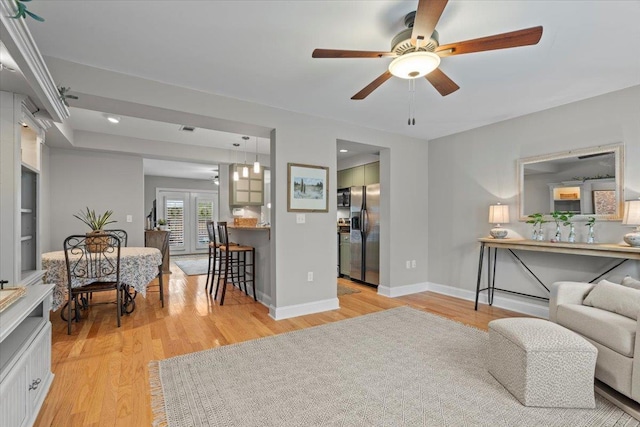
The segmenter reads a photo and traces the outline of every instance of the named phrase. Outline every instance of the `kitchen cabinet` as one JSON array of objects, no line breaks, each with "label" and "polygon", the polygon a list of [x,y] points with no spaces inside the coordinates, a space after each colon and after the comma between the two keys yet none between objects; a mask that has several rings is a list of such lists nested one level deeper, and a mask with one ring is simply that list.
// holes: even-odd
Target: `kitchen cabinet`
[{"label": "kitchen cabinet", "polygon": [[351,168],[341,170],[337,172],[337,189],[355,186],[361,186],[379,183],[379,161]]},{"label": "kitchen cabinet", "polygon": [[0,313],[0,323],[2,327],[0,334],[0,402],[0,425],[21,427],[33,425],[54,377],[51,371],[51,324],[49,320],[49,314],[51,306],[51,295],[55,285],[22,284],[26,286],[26,294]]},{"label": "kitchen cabinet", "polygon": [[[230,195],[229,199],[231,206],[260,206],[264,205],[264,168],[260,168],[260,173],[255,173],[250,165],[247,166],[249,170],[249,177],[242,177],[242,170],[245,165],[241,164],[230,164],[229,169]],[[239,181],[233,181],[233,171],[237,171],[239,175]]]},{"label": "kitchen cabinet", "polygon": [[352,169],[343,169],[345,170],[338,171],[337,174],[337,187],[338,189],[343,188],[348,188],[352,186]]},{"label": "kitchen cabinet", "polygon": [[349,276],[351,267],[351,261],[350,238],[350,233],[339,233],[339,276]]},{"label": "kitchen cabinet", "polygon": [[375,163],[364,164],[364,185],[376,184],[379,183],[379,162],[373,162]]},{"label": "kitchen cabinet", "polygon": [[364,165],[350,169],[352,170],[352,186],[361,186],[365,185],[364,174]]},{"label": "kitchen cabinet", "polygon": [[5,92],[0,92],[0,136],[2,140],[0,147],[0,204],[4,213],[0,221],[0,280],[5,280],[12,284],[30,280],[32,275],[36,274],[41,265],[40,254],[40,190],[41,146],[44,141],[44,130],[29,112],[27,107],[28,99],[22,95]]}]

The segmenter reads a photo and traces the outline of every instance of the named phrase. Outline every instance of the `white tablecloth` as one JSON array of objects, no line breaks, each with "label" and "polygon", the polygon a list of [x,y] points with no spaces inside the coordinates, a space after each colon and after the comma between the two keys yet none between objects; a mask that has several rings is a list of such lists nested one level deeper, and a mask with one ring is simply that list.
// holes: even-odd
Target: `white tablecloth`
[{"label": "white tablecloth", "polygon": [[[155,248],[141,247],[122,247],[121,251],[120,274],[121,282],[128,285],[142,295],[146,297],[146,290],[148,285],[158,274],[158,268],[162,263],[162,256],[160,251]],[[53,292],[53,301],[52,310],[56,310],[66,302],[67,298],[67,272],[64,251],[47,252],[42,255],[42,268],[47,271],[44,277],[44,283],[54,283],[56,286]],[[75,284],[74,282],[73,287],[81,286],[81,283]]]}]

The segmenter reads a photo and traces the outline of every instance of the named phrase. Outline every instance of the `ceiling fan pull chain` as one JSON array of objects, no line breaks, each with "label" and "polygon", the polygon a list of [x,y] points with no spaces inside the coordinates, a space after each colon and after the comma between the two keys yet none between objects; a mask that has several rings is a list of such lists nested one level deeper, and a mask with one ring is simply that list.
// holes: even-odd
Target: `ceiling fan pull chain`
[{"label": "ceiling fan pull chain", "polygon": [[409,114],[408,123],[406,124],[410,125],[408,126],[415,125],[415,79],[409,79]]},{"label": "ceiling fan pull chain", "polygon": [[408,81],[409,85],[409,103],[408,101],[409,107],[408,122],[406,123],[410,126],[411,125],[412,107],[411,88],[411,80]]},{"label": "ceiling fan pull chain", "polygon": [[411,80],[412,84],[412,94],[411,92],[412,100],[412,104],[413,108],[412,115],[412,125],[415,125],[415,109],[416,111],[415,102],[415,79],[413,79]]}]

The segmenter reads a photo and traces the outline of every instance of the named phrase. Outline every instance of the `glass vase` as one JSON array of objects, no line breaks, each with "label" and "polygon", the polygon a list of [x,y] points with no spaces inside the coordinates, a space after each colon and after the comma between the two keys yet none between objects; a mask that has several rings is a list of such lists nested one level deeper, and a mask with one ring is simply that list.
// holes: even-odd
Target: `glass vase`
[{"label": "glass vase", "polygon": [[594,227],[593,225],[589,225],[588,234],[586,243],[591,244],[595,243],[595,236]]},{"label": "glass vase", "polygon": [[532,228],[531,239],[535,241],[537,240],[538,232],[535,226]]},{"label": "glass vase", "polygon": [[557,242],[561,242],[562,238],[562,236],[560,226],[558,223],[556,226],[555,236],[554,234],[554,240]]},{"label": "glass vase", "polygon": [[537,232],[536,240],[539,241],[543,241],[544,239],[544,232],[542,228],[542,224],[540,224],[538,229]]},{"label": "glass vase", "polygon": [[570,243],[575,243],[575,239],[576,237],[575,232],[575,228],[574,224],[570,224],[570,229],[567,242],[568,241]]}]

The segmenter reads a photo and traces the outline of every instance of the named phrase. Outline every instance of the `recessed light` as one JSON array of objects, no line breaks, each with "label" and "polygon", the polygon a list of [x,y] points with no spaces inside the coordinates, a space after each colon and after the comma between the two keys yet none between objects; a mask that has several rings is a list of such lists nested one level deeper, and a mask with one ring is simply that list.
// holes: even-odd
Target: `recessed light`
[{"label": "recessed light", "polygon": [[345,153],[349,151],[346,149],[340,149],[339,152],[341,153]]},{"label": "recessed light", "polygon": [[120,117],[114,116],[107,116],[107,119],[110,123],[117,124],[120,122]]}]

